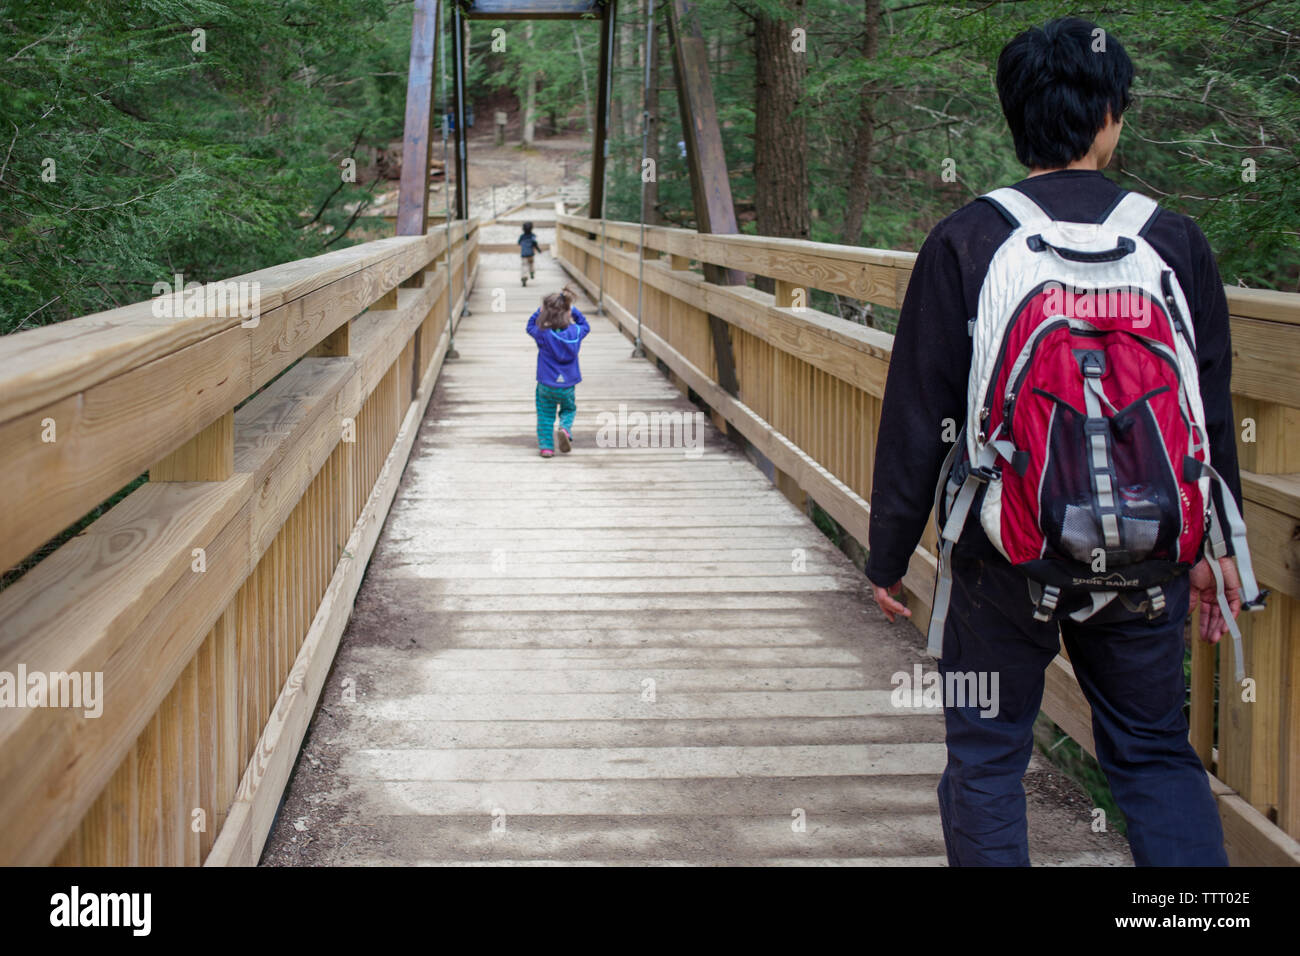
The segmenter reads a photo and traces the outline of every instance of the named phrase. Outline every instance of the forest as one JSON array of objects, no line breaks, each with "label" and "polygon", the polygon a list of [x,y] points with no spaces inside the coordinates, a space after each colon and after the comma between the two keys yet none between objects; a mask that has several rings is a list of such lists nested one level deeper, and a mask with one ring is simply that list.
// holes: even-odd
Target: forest
[{"label": "forest", "polygon": [[[383,235],[374,205],[394,143],[400,144],[412,3],[387,0],[137,0],[116,2],[5,0],[0,21],[0,333],[29,328],[150,297],[152,285],[175,275],[208,282]],[[1296,291],[1300,284],[1300,0],[1093,3],[875,0],[698,0],[737,210],[743,231],[894,249],[916,249],[930,227],[975,195],[1022,177],[998,108],[992,71],[1000,45],[1023,28],[1066,13],[1093,19],[1123,43],[1138,67],[1132,104],[1110,176],[1196,218],[1213,243],[1226,284]],[[640,215],[643,117],[657,174],[646,190],[647,221],[690,226],[692,216],[663,3],[657,4],[648,96],[644,90],[647,0],[618,4],[607,215],[633,221]],[[469,102],[509,102],[533,120],[534,136],[586,136],[594,108],[599,35],[596,21],[469,22]],[[820,304],[856,321],[889,323],[858,302]]]}]

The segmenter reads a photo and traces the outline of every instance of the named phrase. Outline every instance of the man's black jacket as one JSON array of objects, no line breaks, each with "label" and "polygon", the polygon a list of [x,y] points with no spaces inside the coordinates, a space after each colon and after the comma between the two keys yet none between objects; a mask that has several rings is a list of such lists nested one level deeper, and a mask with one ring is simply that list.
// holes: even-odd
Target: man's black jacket
[{"label": "man's black jacket", "polygon": [[[944,421],[963,424],[971,353],[967,322],[975,316],[979,293],[990,259],[1012,230],[1004,217],[989,203],[975,200],[941,221],[928,236],[919,253],[901,311],[887,379],[873,475],[867,576],[874,584],[889,587],[902,578],[932,510],[935,488],[949,445],[944,442]],[[1191,309],[1212,464],[1223,475],[1237,501],[1241,501],[1230,390],[1231,357],[1227,303],[1215,258],[1204,235],[1191,218],[1162,209],[1144,236],[1175,271]],[[1057,220],[1099,223],[1121,190],[1099,171],[1063,170],[1030,177],[1015,185]],[[954,554],[971,549],[996,556],[978,524],[971,520]]]}]

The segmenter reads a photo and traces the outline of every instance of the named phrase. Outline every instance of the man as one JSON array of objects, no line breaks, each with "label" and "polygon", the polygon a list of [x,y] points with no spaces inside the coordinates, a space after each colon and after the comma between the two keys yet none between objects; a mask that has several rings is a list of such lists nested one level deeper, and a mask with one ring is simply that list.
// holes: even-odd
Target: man
[{"label": "man", "polygon": [[[1096,753],[1127,822],[1132,855],[1139,865],[1226,865],[1221,824],[1203,767],[1188,742],[1183,669],[1185,623],[1193,597],[1201,607],[1201,639],[1216,642],[1225,630],[1211,567],[1204,561],[1164,586],[1165,611],[1151,618],[1115,601],[1088,620],[1035,621],[1024,575],[994,548],[977,520],[968,521],[951,557],[952,588],[939,671],[998,672],[1000,695],[997,717],[981,717],[978,707],[945,706],[948,761],[938,792],[948,858],[952,865],[1028,865],[1026,806],[1022,778],[1033,748],[1032,726],[1041,704],[1045,672],[1063,638],[1081,686],[1092,707]],[[934,492],[955,426],[964,422],[972,346],[968,329],[990,259],[1012,230],[995,205],[975,200],[939,223],[922,245],[899,320],[884,399],[873,488],[867,573],[875,599],[890,621],[911,613],[894,597],[934,505]],[[1134,66],[1119,42],[1089,22],[1065,17],[1019,34],[1000,52],[996,84],[1018,157],[1030,174],[1015,186],[1058,221],[1102,222],[1122,191],[1100,172],[1109,162],[1121,132]],[[1143,235],[1175,272],[1191,308],[1211,459],[1239,503],[1240,491],[1230,394],[1230,343],[1226,300],[1214,257],[1201,230],[1189,218],[1162,209]],[[1241,608],[1240,585],[1231,556],[1220,561],[1233,618]]]}]

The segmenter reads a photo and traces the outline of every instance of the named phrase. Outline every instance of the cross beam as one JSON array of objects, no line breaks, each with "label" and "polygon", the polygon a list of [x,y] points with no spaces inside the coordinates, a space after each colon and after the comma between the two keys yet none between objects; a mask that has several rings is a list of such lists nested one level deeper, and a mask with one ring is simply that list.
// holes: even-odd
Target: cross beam
[{"label": "cross beam", "polygon": [[475,20],[563,19],[576,19],[601,14],[602,0],[475,0],[460,5],[468,17]]}]

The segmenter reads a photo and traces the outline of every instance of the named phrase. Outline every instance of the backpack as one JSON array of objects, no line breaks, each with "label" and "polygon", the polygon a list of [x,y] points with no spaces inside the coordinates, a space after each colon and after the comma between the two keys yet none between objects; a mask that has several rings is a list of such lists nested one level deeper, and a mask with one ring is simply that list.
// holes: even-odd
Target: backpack
[{"label": "backpack", "polygon": [[1238,683],[1245,676],[1239,630],[1229,610],[1217,558],[1226,554],[1225,528],[1233,543],[1246,609],[1263,608],[1246,544],[1244,523],[1231,493],[1211,465],[1188,302],[1173,270],[1143,236],[1159,210],[1153,199],[1123,192],[1100,224],[1055,221],[1027,195],[1007,186],[981,196],[1006,218],[1013,230],[991,259],[969,330],[973,341],[965,424],[951,449],[936,491],[935,511],[941,536],[928,651],[939,657],[951,588],[950,553],[973,509],[992,546],[1025,574],[1036,620],[1086,619],[1115,600],[1154,618],[1166,606],[1162,585],[1193,567],[1203,550],[1217,581],[1220,609],[1234,639]]}]

